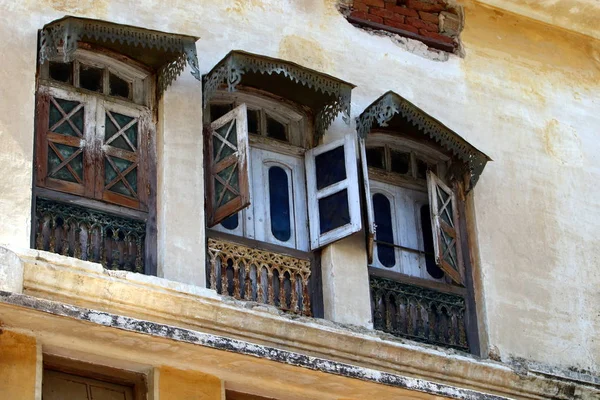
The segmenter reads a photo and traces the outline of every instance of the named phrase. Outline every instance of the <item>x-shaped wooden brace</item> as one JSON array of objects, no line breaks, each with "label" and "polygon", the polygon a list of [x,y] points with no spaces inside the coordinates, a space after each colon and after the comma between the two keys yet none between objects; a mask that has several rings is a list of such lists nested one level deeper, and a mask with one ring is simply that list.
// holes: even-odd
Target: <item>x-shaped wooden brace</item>
[{"label": "x-shaped wooden brace", "polygon": [[108,145],[118,138],[118,137],[122,137],[130,147],[132,151],[136,152],[136,146],[133,145],[125,133],[127,129],[128,129],[136,123],[138,122],[138,118],[134,118],[128,123],[123,127],[120,126],[109,111],[106,111],[106,114],[108,117],[118,130],[114,135],[104,143]]},{"label": "x-shaped wooden brace", "polygon": [[221,142],[221,144],[214,158],[214,159],[216,163],[219,159],[220,161],[220,156],[225,146],[226,145],[232,149],[235,153],[237,151],[237,147],[231,144],[229,140],[229,137],[232,131],[235,124],[235,120],[232,120],[229,125],[226,132],[225,137],[221,136],[217,131],[213,131],[213,136],[218,138]]},{"label": "x-shaped wooden brace", "polygon": [[55,123],[49,130],[53,131],[66,121],[76,133],[79,137],[83,137],[83,133],[77,128],[70,118],[84,106],[81,103],[72,110],[67,114],[53,97],[49,98],[62,116],[62,119]]},{"label": "x-shaped wooden brace", "polygon": [[228,190],[234,194],[236,197],[240,194],[238,190],[231,186],[229,183],[233,177],[237,169],[237,163],[232,165],[234,166],[233,167],[229,175],[225,180],[218,175],[218,173],[214,174],[215,179],[219,181],[224,187],[224,189],[219,197],[217,201],[217,206],[221,205],[221,203],[226,192]]},{"label": "x-shaped wooden brace", "polygon": [[48,141],[49,146],[55,153],[60,160],[60,164],[51,171],[49,175],[51,176],[58,172],[62,168],[66,166],[68,170],[73,176],[80,185],[84,182],[73,169],[69,163],[76,157],[84,151],[81,147],[70,156],[65,159],[52,141]]},{"label": "x-shaped wooden brace", "polygon": [[[452,266],[455,267],[458,265],[454,256],[451,250],[456,243],[456,239],[449,234],[444,227],[444,226],[440,221],[441,235],[443,240],[446,248],[442,255],[442,259],[447,259],[448,256],[452,262]],[[444,213],[446,214],[450,223],[449,225],[452,230],[454,230],[454,222],[453,217],[450,211],[450,203],[452,199],[452,196],[448,196],[446,200],[443,199],[440,193],[441,190],[438,186],[437,191],[438,198],[442,203],[438,212],[441,219],[441,214]],[[445,221],[442,222],[445,224]]]},{"label": "x-shaped wooden brace", "polygon": [[134,169],[137,167],[137,163],[134,162],[121,173],[119,169],[115,164],[110,156],[104,155],[113,169],[117,175],[105,188],[108,190],[120,181],[124,184],[131,193],[133,198],[138,198],[136,191],[133,189],[125,177],[127,175]]}]

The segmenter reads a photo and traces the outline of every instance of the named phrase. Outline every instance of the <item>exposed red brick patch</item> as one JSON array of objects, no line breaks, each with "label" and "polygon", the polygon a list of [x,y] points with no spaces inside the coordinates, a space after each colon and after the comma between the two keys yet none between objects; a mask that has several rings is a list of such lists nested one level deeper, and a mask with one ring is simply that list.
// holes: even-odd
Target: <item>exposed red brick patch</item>
[{"label": "exposed red brick patch", "polygon": [[429,31],[436,32],[439,30],[438,25],[430,22],[424,21],[420,19],[411,17],[406,17],[406,20],[405,18],[406,23],[416,27],[416,28],[421,29],[425,29]]},{"label": "exposed red brick patch", "polygon": [[365,4],[369,6],[372,6],[384,8],[385,6],[385,4],[383,0],[359,0],[361,1]]},{"label": "exposed red brick patch", "polygon": [[393,12],[387,9],[384,9],[372,7],[371,9],[370,7],[370,14],[372,14],[384,18],[384,20],[388,20],[400,22],[404,23],[405,19],[404,15],[401,15]]},{"label": "exposed red brick patch", "polygon": [[350,15],[353,17],[361,19],[378,23],[383,23],[383,18],[378,16],[359,11],[353,11]]},{"label": "exposed red brick patch", "polygon": [[386,3],[386,8],[395,13],[400,14],[405,16],[418,17],[418,12],[412,9],[395,5],[395,4],[390,3]]},{"label": "exposed red brick patch", "polygon": [[418,11],[435,12],[440,12],[445,10],[446,6],[443,2],[439,1],[411,0],[406,0],[406,4],[408,8],[411,8]]},{"label": "exposed red brick patch", "polygon": [[399,29],[411,32],[417,34],[419,33],[418,29],[413,26],[407,24],[392,20],[386,20],[385,23],[386,25]]},{"label": "exposed red brick patch", "polygon": [[436,32],[431,32],[424,29],[420,29],[418,33],[421,35],[447,43],[454,43],[454,40],[450,37],[442,35]]},{"label": "exposed red brick patch", "polygon": [[430,13],[422,11],[419,11],[419,15],[422,20],[433,23],[438,24],[439,24],[439,14],[437,13]]}]

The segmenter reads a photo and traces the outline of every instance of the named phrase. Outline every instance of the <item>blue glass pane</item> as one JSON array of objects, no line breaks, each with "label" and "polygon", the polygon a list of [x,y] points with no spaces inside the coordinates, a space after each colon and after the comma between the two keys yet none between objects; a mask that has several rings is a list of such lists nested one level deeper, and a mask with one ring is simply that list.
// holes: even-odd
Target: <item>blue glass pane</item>
[{"label": "blue glass pane", "polygon": [[440,279],[444,276],[444,272],[438,267],[435,261],[434,248],[433,235],[431,225],[430,210],[428,205],[425,205],[420,208],[421,225],[422,230],[425,256],[426,265],[426,269],[430,276],[436,279]]},{"label": "blue glass pane", "polygon": [[280,167],[271,167],[269,170],[269,197],[271,224],[271,231],[275,238],[281,241],[288,241],[291,236],[290,206],[288,177],[284,169]]},{"label": "blue glass pane", "polygon": [[[392,218],[390,201],[385,195],[377,193],[378,194],[373,195],[373,202],[374,216],[376,227],[376,240],[392,244],[394,243]],[[396,263],[395,251],[393,246],[380,243],[377,243],[377,253],[379,261],[384,266],[389,268],[393,267]]]},{"label": "blue glass pane", "polygon": [[238,215],[237,213],[227,218],[221,222],[221,225],[225,228],[229,230],[233,230],[237,228],[239,224],[239,220]]},{"label": "blue glass pane", "polygon": [[320,233],[323,234],[332,230],[343,226],[350,223],[350,218],[348,200],[348,193],[346,189],[323,198],[319,199],[319,211]]},{"label": "blue glass pane", "polygon": [[315,157],[316,170],[317,190],[319,190],[346,179],[345,161],[344,152],[344,147],[341,146],[319,155]]}]

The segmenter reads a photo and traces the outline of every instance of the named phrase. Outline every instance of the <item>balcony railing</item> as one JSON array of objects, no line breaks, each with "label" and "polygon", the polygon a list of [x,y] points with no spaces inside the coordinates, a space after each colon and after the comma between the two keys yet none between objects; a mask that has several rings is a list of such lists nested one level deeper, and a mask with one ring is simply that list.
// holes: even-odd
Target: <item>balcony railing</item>
[{"label": "balcony railing", "polygon": [[114,216],[110,214],[88,208],[37,197],[35,216],[35,248],[81,259],[100,263],[108,269],[145,273],[145,248],[146,222],[138,220]]},{"label": "balcony railing", "polygon": [[466,333],[465,316],[466,309],[464,296],[460,294],[445,292],[412,284],[377,276],[372,271],[370,275],[371,301],[375,328],[394,335],[421,342],[459,349],[465,351],[469,350]]},{"label": "balcony railing", "polygon": [[253,248],[226,240],[215,238],[208,238],[209,286],[220,294],[228,295],[240,300],[252,301],[275,306],[285,311],[307,316],[311,316],[311,300],[309,290],[309,284],[311,273],[311,261],[307,259],[296,258],[285,254]]}]

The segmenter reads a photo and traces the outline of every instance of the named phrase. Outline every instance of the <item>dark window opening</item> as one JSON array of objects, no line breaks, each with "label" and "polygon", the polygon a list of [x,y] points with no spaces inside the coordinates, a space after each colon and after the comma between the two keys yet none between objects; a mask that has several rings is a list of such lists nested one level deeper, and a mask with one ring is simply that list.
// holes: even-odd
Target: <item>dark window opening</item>
[{"label": "dark window opening", "polygon": [[49,75],[52,80],[58,81],[70,84],[72,84],[72,79],[73,63],[49,62]]},{"label": "dark window opening", "polygon": [[291,236],[290,207],[289,189],[288,176],[284,169],[280,167],[271,167],[269,170],[269,203],[271,223],[271,231],[275,238],[281,241],[285,242],[289,240]]},{"label": "dark window opening", "polygon": [[340,146],[331,150],[318,155],[315,157],[317,188],[319,190],[337,183],[346,179],[345,158],[344,147]]},{"label": "dark window opening", "polygon": [[319,217],[320,233],[323,234],[348,224],[351,222],[348,200],[348,193],[347,189],[343,190],[318,200],[319,208]]},{"label": "dark window opening", "polygon": [[372,147],[366,149],[366,154],[367,162],[368,166],[380,169],[386,169],[385,160],[385,147]]},{"label": "dark window opening", "polygon": [[268,116],[267,116],[266,120],[267,124],[267,136],[274,139],[284,141],[288,141],[287,132],[286,126],[278,121]]},{"label": "dark window opening", "polygon": [[214,121],[221,117],[233,109],[233,105],[231,104],[213,104],[211,105],[210,106],[210,116],[212,121]]},{"label": "dark window opening", "polygon": [[430,210],[429,205],[423,205],[420,210],[421,229],[422,229],[424,251],[425,253],[426,269],[430,276],[431,276],[435,279],[440,279],[444,276],[444,272],[438,267],[435,261],[433,235],[431,225]]},{"label": "dark window opening", "polygon": [[131,84],[125,80],[114,74],[110,72],[109,77],[109,94],[112,96],[117,96],[122,97],[128,99],[130,98],[131,88]]},{"label": "dark window opening", "polygon": [[103,92],[103,70],[99,68],[83,65],[81,65],[80,70],[80,87],[89,90],[99,92]]},{"label": "dark window opening", "polygon": [[403,152],[391,150],[390,152],[391,166],[391,171],[396,173],[403,174],[409,174],[411,161],[410,153]]},{"label": "dark window opening", "polygon": [[383,194],[378,193],[373,196],[373,201],[374,217],[377,228],[376,232],[377,248],[377,255],[381,264],[388,268],[392,268],[396,263],[394,246],[389,245],[394,243],[391,207],[389,199]]}]

